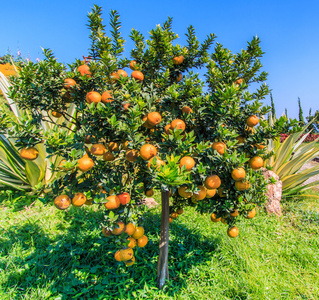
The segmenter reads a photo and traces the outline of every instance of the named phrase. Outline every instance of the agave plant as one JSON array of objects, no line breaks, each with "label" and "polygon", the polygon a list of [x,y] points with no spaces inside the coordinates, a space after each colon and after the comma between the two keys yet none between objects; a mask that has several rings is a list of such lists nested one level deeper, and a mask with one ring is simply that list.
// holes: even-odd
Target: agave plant
[{"label": "agave plant", "polygon": [[[14,138],[6,134],[0,134],[0,190],[5,189],[12,189],[37,192],[42,190],[60,174],[52,170],[55,170],[62,159],[56,156],[50,156],[46,153],[46,149],[43,143],[37,144],[36,148],[39,150],[39,157],[34,161],[26,161],[21,158],[17,149],[14,145]],[[9,118],[9,122],[13,124],[18,124],[30,118],[30,114],[27,110],[21,111],[15,103],[9,96],[9,92],[11,84],[9,80],[0,71],[0,88],[7,103],[10,108],[10,113],[7,117]],[[51,130],[54,124],[42,120],[41,127],[43,136],[46,132]],[[69,116],[74,116],[75,112],[75,106],[71,103],[67,112]],[[67,121],[62,117],[56,121],[58,124]],[[47,114],[47,112],[42,112],[43,114]]]},{"label": "agave plant", "polygon": [[301,129],[303,130],[290,134],[284,142],[280,143],[280,138],[269,141],[268,147],[274,151],[274,155],[266,161],[266,164],[278,175],[282,182],[283,186],[282,194],[284,198],[289,198],[297,196],[300,197],[307,197],[309,196],[319,198],[319,196],[313,195],[299,194],[319,184],[319,180],[304,184],[309,179],[319,174],[319,164],[307,169],[302,170],[302,166],[310,162],[319,155],[319,146],[317,143],[317,139],[308,143],[303,143],[304,141],[311,132],[305,133],[306,130],[309,125],[309,123]]}]

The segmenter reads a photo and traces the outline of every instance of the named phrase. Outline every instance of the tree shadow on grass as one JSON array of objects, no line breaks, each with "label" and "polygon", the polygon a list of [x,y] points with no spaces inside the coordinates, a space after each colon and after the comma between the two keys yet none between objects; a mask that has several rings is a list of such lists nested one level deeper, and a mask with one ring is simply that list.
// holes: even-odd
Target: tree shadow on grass
[{"label": "tree shadow on grass", "polygon": [[211,260],[211,252],[216,250],[219,242],[218,238],[207,239],[187,227],[175,222],[170,225],[170,239],[169,262],[170,280],[162,291],[158,290],[156,284],[157,261],[160,230],[160,217],[154,210],[145,215],[144,224],[149,241],[148,245],[144,248],[135,249],[136,263],[133,267],[127,267],[121,262],[116,262],[113,257],[117,247],[110,238],[102,237],[98,219],[102,217],[102,212],[96,212],[92,210],[71,208],[63,217],[63,222],[59,223],[56,235],[47,235],[41,224],[29,222],[12,226],[4,234],[1,239],[5,242],[4,249],[4,257],[14,253],[18,244],[20,249],[20,255],[15,255],[7,268],[9,273],[2,285],[7,291],[15,289],[15,298],[30,296],[37,289],[54,296],[59,296],[63,299],[133,299],[145,297],[149,299],[156,295],[171,297],[178,294],[181,289],[186,288],[186,278],[189,271],[195,266]]}]

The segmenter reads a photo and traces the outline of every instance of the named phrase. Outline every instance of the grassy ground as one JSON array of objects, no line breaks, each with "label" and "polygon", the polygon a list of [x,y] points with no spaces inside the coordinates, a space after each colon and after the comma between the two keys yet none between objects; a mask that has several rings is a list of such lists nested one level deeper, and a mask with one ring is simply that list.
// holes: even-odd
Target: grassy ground
[{"label": "grassy ground", "polygon": [[137,260],[135,267],[127,268],[113,259],[115,247],[107,238],[103,237],[96,221],[101,217],[101,213],[90,207],[59,211],[51,206],[43,206],[39,201],[21,196],[10,196],[3,194],[0,199],[0,299],[198,299],[319,299],[319,204],[311,199],[284,203],[284,215],[280,218],[268,216],[260,209],[255,219],[239,221],[240,235],[237,239],[227,238],[225,225],[211,222],[208,215],[200,215],[192,207],[171,224],[169,265],[170,281],[161,292],[156,287],[156,268],[160,222],[158,209],[151,211],[146,217],[144,223],[150,243],[144,248],[140,248],[136,256]]}]

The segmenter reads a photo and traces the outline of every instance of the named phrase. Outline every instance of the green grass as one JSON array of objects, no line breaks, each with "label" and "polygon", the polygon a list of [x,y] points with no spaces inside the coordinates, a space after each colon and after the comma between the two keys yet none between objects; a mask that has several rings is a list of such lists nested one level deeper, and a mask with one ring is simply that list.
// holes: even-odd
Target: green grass
[{"label": "green grass", "polygon": [[0,299],[199,299],[318,299],[319,291],[319,204],[311,199],[283,203],[284,215],[280,218],[266,215],[262,210],[258,211],[257,217],[251,220],[242,219],[239,223],[240,235],[237,239],[229,239],[226,234],[226,225],[211,222],[208,214],[201,215],[192,208],[185,209],[185,213],[171,223],[169,264],[170,280],[163,290],[159,291],[156,287],[156,274],[160,221],[158,209],[153,210],[145,217],[144,224],[150,243],[144,248],[140,248],[136,254],[136,266],[128,268],[114,260],[115,245],[109,239],[102,236],[97,222],[103,215],[93,207],[73,208],[67,211],[58,211],[54,207],[42,205],[39,201],[23,196],[2,194],[0,201]]}]

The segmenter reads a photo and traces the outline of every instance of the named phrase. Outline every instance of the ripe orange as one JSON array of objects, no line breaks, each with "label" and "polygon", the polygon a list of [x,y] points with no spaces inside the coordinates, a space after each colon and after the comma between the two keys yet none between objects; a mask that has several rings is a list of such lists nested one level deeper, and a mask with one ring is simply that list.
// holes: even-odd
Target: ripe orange
[{"label": "ripe orange", "polygon": [[192,192],[187,192],[185,191],[189,189],[188,188],[187,186],[183,186],[178,188],[178,193],[181,197],[186,198],[190,198],[192,196]]},{"label": "ripe orange", "polygon": [[136,226],[132,223],[128,223],[125,227],[125,233],[126,233],[130,236],[131,236],[135,233],[136,229]]},{"label": "ripe orange", "polygon": [[206,189],[206,198],[210,198],[214,197],[216,193],[216,189]]},{"label": "ripe orange", "polygon": [[127,239],[129,242],[127,246],[127,247],[132,248],[134,248],[136,246],[137,242],[134,238],[130,237],[127,238]]},{"label": "ripe orange", "polygon": [[129,248],[124,249],[120,250],[120,256],[119,254],[121,261],[127,261],[131,259],[132,259],[132,258],[134,254],[134,253],[133,249]]},{"label": "ripe orange", "polygon": [[264,162],[262,158],[258,156],[254,156],[256,157],[251,158],[249,162],[251,168],[255,170],[257,170],[261,168],[262,167],[263,167]]},{"label": "ripe orange", "polygon": [[183,214],[184,210],[182,208],[178,208],[176,211],[178,215],[179,215]]},{"label": "ripe orange", "polygon": [[238,140],[238,144],[243,144],[245,142],[245,138],[242,136],[237,136],[236,139]]},{"label": "ripe orange", "polygon": [[73,198],[72,200],[72,204],[77,207],[82,206],[86,201],[87,200],[86,196],[82,193],[76,193]]},{"label": "ripe orange", "polygon": [[164,128],[164,132],[168,135],[170,134],[171,124],[167,124]]},{"label": "ripe orange", "polygon": [[114,100],[111,94],[111,91],[105,91],[101,96],[101,101],[104,103],[111,103],[113,100],[114,102]]},{"label": "ripe orange", "polygon": [[94,103],[96,104],[101,101],[102,97],[99,93],[95,91],[91,91],[86,94],[86,99],[87,103],[92,104],[90,103]]},{"label": "ripe orange", "polygon": [[116,72],[120,75],[118,76],[127,77],[127,75],[126,71],[125,71],[121,69]]},{"label": "ripe orange", "polygon": [[250,183],[246,181],[247,182],[241,181],[236,181],[235,184],[235,188],[239,191],[243,191],[249,189],[251,185],[250,184]]},{"label": "ripe orange", "polygon": [[233,217],[237,217],[239,215],[239,211],[236,209],[230,213],[230,216]]},{"label": "ripe orange", "polygon": [[129,111],[128,110],[130,106],[130,103],[126,102],[127,103],[122,103],[123,108],[125,111]]},{"label": "ripe orange", "polygon": [[129,65],[130,69],[134,71],[134,70],[138,69],[137,64],[138,63],[134,60],[132,60]]},{"label": "ripe orange", "polygon": [[235,226],[231,227],[229,227],[227,231],[227,235],[232,238],[234,238],[238,236],[239,234],[239,229]]},{"label": "ripe orange", "polygon": [[80,65],[77,69],[78,73],[79,71],[82,76],[86,75],[87,77],[91,77],[91,74],[89,66],[86,64],[82,65]]},{"label": "ripe orange", "polygon": [[120,78],[118,73],[116,72],[114,72],[110,74],[110,79],[112,83],[113,81],[113,83],[119,80],[119,78]]},{"label": "ripe orange", "polygon": [[119,199],[121,204],[124,205],[128,204],[130,200],[130,194],[126,192],[124,192],[122,193],[117,195],[117,196]]},{"label": "ripe orange", "polygon": [[37,149],[33,147],[29,147],[31,148],[25,148],[21,149],[19,153],[21,158],[25,159],[26,160],[35,160],[38,156],[39,153]]},{"label": "ripe orange", "polygon": [[159,124],[160,123],[162,119],[161,115],[157,112],[152,112],[147,115],[147,121],[151,126],[155,126]]},{"label": "ripe orange", "polygon": [[169,223],[173,222],[173,218],[169,217]]},{"label": "ripe orange", "polygon": [[176,79],[176,82],[180,82],[182,79],[182,75],[183,74],[179,73]]},{"label": "ripe orange", "polygon": [[71,204],[71,198],[68,196],[64,194],[64,195],[57,196],[54,200],[54,203],[55,207],[61,210],[64,210],[68,208]]},{"label": "ripe orange", "polygon": [[126,267],[127,266],[131,266],[134,265],[135,261],[135,256],[133,256],[130,260],[126,261],[125,262]]},{"label": "ripe orange", "polygon": [[188,114],[193,113],[193,112],[192,108],[188,107],[189,106],[184,106],[182,109],[182,113]]},{"label": "ripe orange", "polygon": [[177,130],[182,130],[182,132],[186,129],[186,125],[184,121],[180,119],[176,119],[172,121],[171,124],[171,128],[173,131],[176,127]]},{"label": "ripe orange", "polygon": [[172,212],[170,215],[171,218],[176,219],[178,217],[178,213],[176,212]]},{"label": "ripe orange", "polygon": [[214,213],[212,213],[211,216],[211,221],[215,222],[219,222],[221,219],[221,217],[217,218],[217,215]]},{"label": "ripe orange", "polygon": [[58,118],[59,118],[63,115],[61,113],[56,111],[52,111],[52,113],[51,113],[53,117]]},{"label": "ripe orange", "polygon": [[152,187],[151,189],[149,189],[145,191],[145,195],[148,197],[152,197],[154,195],[154,191]]},{"label": "ripe orange", "polygon": [[76,81],[74,79],[70,78],[66,78],[64,81],[64,86],[66,89],[70,89],[76,85]]},{"label": "ripe orange", "polygon": [[131,73],[131,78],[133,78],[138,81],[141,82],[144,80],[144,76],[142,72],[138,71],[137,72],[136,70]]},{"label": "ripe orange", "polygon": [[115,158],[113,154],[114,153],[109,152],[105,152],[103,156],[103,159],[106,161],[113,161]]},{"label": "ripe orange", "polygon": [[109,151],[113,152],[114,151],[118,151],[119,149],[119,144],[116,142],[110,142],[108,145],[108,147]]},{"label": "ripe orange", "polygon": [[156,147],[150,144],[145,144],[141,147],[140,152],[140,156],[145,160],[149,160],[153,157],[157,155],[157,151]]},{"label": "ripe orange", "polygon": [[117,222],[113,228],[112,233],[114,235],[120,235],[123,231],[124,233],[125,225],[122,221],[118,221],[120,222]]},{"label": "ripe orange", "polygon": [[111,230],[106,230],[106,228],[103,228],[102,230],[102,234],[107,237],[112,236],[112,234]]},{"label": "ripe orange", "polygon": [[161,165],[165,165],[165,162],[158,157],[159,156],[155,156],[149,160],[148,163],[148,165],[149,169],[154,162],[156,164],[156,168],[159,170]]},{"label": "ripe orange", "polygon": [[137,246],[141,248],[146,246],[147,242],[148,242],[148,240],[147,236],[144,235],[138,239],[137,242]]},{"label": "ripe orange", "polygon": [[240,78],[235,81],[235,85],[239,85],[243,83],[243,79],[241,78]]},{"label": "ripe orange", "polygon": [[183,165],[184,166],[186,167],[186,170],[190,171],[195,165],[195,161],[192,157],[188,156],[183,157],[180,161],[180,164],[179,165],[181,169]]},{"label": "ripe orange", "polygon": [[253,116],[249,116],[246,121],[246,123],[249,127],[253,127],[257,125],[259,122],[259,118],[255,115],[251,115]]},{"label": "ripe orange", "polygon": [[144,235],[144,228],[140,226],[138,227],[136,227],[136,229],[134,233],[133,235],[132,233],[132,237],[136,239],[138,239]]},{"label": "ripe orange", "polygon": [[197,200],[201,200],[205,199],[206,195],[206,188],[203,186],[197,186],[198,190],[199,189],[201,190],[197,192],[194,192],[192,197],[196,199]]},{"label": "ripe orange", "polygon": [[126,152],[125,156],[126,160],[127,160],[131,162],[132,162],[136,161],[139,155],[139,152],[136,150],[129,150],[127,151]]},{"label": "ripe orange", "polygon": [[231,173],[232,178],[236,181],[240,181],[244,180],[244,179],[246,175],[246,173],[244,169],[240,167],[239,168],[235,168]]},{"label": "ripe orange", "polygon": [[223,155],[225,152],[226,149],[227,151],[227,147],[225,143],[221,142],[214,142],[212,145],[212,149],[217,151],[220,155]]},{"label": "ripe orange", "polygon": [[261,143],[262,144],[257,144],[255,145],[257,149],[259,149],[260,150],[265,148],[265,145]]},{"label": "ripe orange", "polygon": [[250,219],[254,218],[256,214],[256,212],[255,207],[253,210],[249,211],[247,215],[246,214],[245,218]]},{"label": "ripe orange", "polygon": [[218,175],[210,175],[212,176],[208,176],[205,181],[205,185],[207,189],[216,189],[220,187],[221,183],[221,181]]},{"label": "ripe orange", "polygon": [[100,156],[107,152],[105,146],[101,144],[93,144],[90,149],[90,151],[93,155],[98,156]]},{"label": "ripe orange", "polygon": [[173,64],[179,65],[183,63],[184,59],[183,55],[179,55],[181,56],[174,57],[173,60]]},{"label": "ripe orange", "polygon": [[118,208],[120,205],[120,199],[115,195],[111,195],[109,196],[105,199],[109,201],[106,203],[104,203],[105,208],[111,210]]},{"label": "ripe orange", "polygon": [[120,254],[120,250],[117,250],[114,255],[115,260],[120,262],[121,260]]},{"label": "ripe orange", "polygon": [[85,172],[93,168],[94,164],[93,160],[86,155],[84,156],[80,159],[78,161],[78,167],[77,165],[78,169],[79,169],[83,172]]}]

